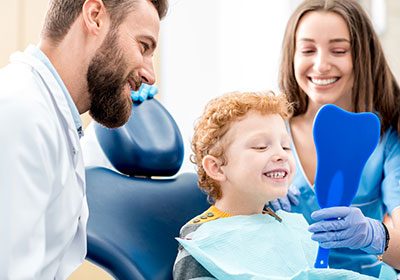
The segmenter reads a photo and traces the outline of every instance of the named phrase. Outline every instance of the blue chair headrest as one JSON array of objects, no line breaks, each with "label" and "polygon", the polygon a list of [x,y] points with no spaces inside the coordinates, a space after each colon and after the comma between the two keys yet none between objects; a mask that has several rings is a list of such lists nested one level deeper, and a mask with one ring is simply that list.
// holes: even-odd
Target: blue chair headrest
[{"label": "blue chair headrest", "polygon": [[132,114],[128,122],[123,126],[119,128],[113,129],[106,128],[98,123],[94,124],[95,133],[99,143],[105,154],[113,166],[122,173],[133,176],[172,176],[178,172],[182,164],[184,151],[182,137],[178,127],[175,121],[165,108],[155,99],[152,99],[144,102],[139,105],[134,105],[132,109]]}]

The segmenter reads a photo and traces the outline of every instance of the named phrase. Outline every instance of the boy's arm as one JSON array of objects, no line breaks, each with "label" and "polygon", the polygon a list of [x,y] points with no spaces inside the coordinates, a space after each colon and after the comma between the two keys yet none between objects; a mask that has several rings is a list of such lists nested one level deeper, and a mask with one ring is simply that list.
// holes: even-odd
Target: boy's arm
[{"label": "boy's arm", "polygon": [[[173,280],[188,280],[192,279],[201,280],[216,279],[194,258],[186,251],[182,245],[179,245],[178,250],[178,254],[174,264],[173,271]],[[180,234],[180,238],[186,238],[190,234],[197,230],[201,224],[194,224],[190,222],[181,228]]]},{"label": "boy's arm", "polygon": [[173,272],[173,280],[187,280],[194,279],[198,280],[202,279],[206,280],[211,279],[216,279],[198,262],[180,245],[178,250],[178,254],[174,265]]}]

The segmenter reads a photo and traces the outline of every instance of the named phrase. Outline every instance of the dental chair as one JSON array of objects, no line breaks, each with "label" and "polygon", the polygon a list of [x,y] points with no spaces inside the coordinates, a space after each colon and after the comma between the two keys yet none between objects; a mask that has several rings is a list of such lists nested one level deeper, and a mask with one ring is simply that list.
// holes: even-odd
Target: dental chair
[{"label": "dental chair", "polygon": [[102,167],[90,167],[86,169],[87,197],[90,214],[87,229],[87,238],[88,246],[87,259],[103,268],[117,279],[131,279],[159,280],[172,279],[172,268],[177,252],[178,243],[174,238],[179,236],[179,229],[189,220],[209,207],[206,197],[197,186],[197,176],[193,173],[186,173],[173,177],[178,171],[183,161],[183,144],[181,135],[173,118],[157,100],[153,99],[133,107],[133,115],[125,126],[117,129],[107,129],[98,124],[94,127],[99,143],[107,157],[118,172]]}]

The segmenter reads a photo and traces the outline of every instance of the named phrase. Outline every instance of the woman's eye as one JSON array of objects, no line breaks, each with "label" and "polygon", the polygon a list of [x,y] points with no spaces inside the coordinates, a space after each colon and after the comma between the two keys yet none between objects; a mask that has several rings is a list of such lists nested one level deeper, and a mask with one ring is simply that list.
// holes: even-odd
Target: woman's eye
[{"label": "woman's eye", "polygon": [[306,54],[305,55],[314,53],[314,50],[312,49],[305,49],[301,51],[302,54]]},{"label": "woman's eye", "polygon": [[347,53],[349,51],[345,50],[333,50],[333,53],[338,55],[342,55]]}]

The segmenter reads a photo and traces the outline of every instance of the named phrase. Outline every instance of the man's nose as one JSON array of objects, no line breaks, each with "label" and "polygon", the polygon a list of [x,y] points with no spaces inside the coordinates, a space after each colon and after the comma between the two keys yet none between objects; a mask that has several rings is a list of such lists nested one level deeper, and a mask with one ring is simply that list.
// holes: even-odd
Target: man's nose
[{"label": "man's nose", "polygon": [[149,58],[145,63],[144,67],[139,71],[139,75],[141,79],[141,81],[147,84],[152,85],[154,84],[156,80],[155,76],[153,63],[152,59]]}]

